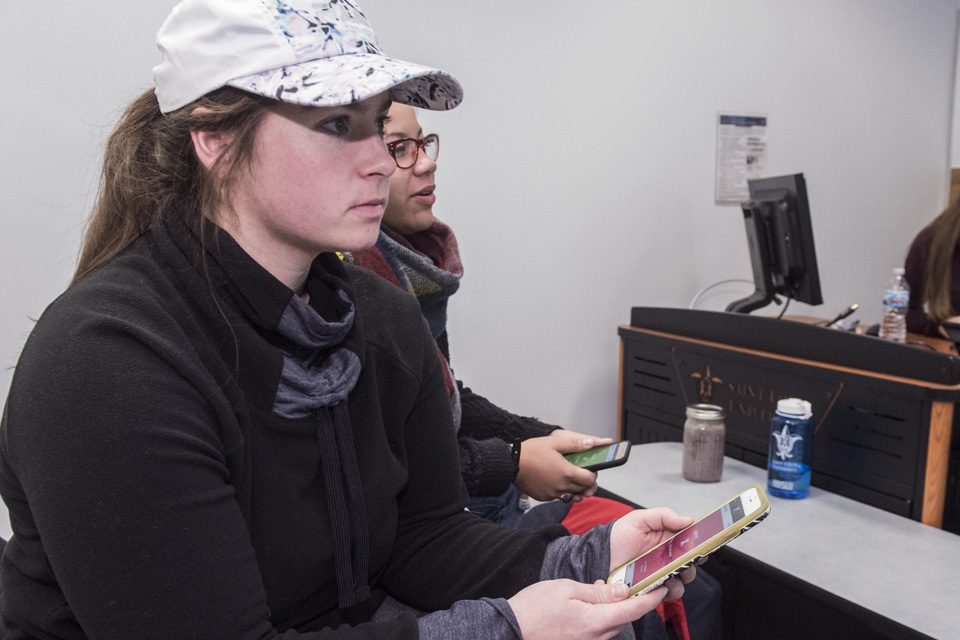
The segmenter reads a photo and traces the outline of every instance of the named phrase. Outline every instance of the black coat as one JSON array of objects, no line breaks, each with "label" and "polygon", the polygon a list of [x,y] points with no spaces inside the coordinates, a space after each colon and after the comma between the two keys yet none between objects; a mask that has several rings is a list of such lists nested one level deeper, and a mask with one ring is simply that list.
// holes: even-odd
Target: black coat
[{"label": "black coat", "polygon": [[[294,293],[260,267],[224,233],[214,259],[201,263],[195,238],[175,215],[105,266],[70,288],[46,310],[26,343],[14,376],[0,432],[0,493],[9,508],[14,534],[2,562],[4,637],[201,638],[272,638],[277,631],[297,630],[286,637],[320,638],[311,631],[368,618],[386,595],[426,611],[446,608],[459,599],[509,596],[538,578],[547,543],[565,532],[559,525],[535,533],[502,529],[467,514],[448,399],[436,350],[414,299],[376,276],[326,255],[317,259],[307,284],[312,306],[322,311],[332,282],[346,290],[356,305],[356,320],[347,342],[360,356],[363,372],[347,400],[368,520],[370,600],[346,614],[338,609],[331,536],[314,416],[293,421],[271,413],[282,363],[275,324]],[[393,622],[358,626],[355,637],[416,637],[416,619],[405,616]]]}]

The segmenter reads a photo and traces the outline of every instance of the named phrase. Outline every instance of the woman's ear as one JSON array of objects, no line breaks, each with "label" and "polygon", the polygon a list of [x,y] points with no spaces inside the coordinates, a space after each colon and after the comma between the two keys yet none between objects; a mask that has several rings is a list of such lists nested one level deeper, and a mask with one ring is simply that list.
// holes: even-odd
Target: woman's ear
[{"label": "woman's ear", "polygon": [[211,131],[199,131],[193,130],[190,132],[196,154],[201,163],[209,170],[213,169],[214,165],[223,153],[227,145],[225,137],[221,132]]},{"label": "woman's ear", "polygon": [[[233,136],[216,131],[198,130],[191,130],[191,137],[197,157],[207,170],[211,170],[226,150]],[[192,114],[205,114],[211,111],[205,107],[195,107]]]}]

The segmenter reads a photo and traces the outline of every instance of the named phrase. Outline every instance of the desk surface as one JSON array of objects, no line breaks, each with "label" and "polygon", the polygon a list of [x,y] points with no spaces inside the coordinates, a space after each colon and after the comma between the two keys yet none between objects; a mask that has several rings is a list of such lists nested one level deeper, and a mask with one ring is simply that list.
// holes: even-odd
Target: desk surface
[{"label": "desk surface", "polygon": [[[764,523],[729,544],[736,550],[832,594],[934,638],[957,638],[960,621],[960,537],[814,487],[805,500],[793,501],[771,497],[771,513]],[[644,507],[669,506],[681,514],[701,517],[752,484],[766,484],[766,470],[726,457],[723,477],[720,483],[703,484],[688,482],[681,476],[682,444],[673,442],[634,445],[628,462],[624,466],[600,471],[599,486]]]},{"label": "desk surface", "polygon": [[[934,337],[908,332],[906,340],[908,344],[914,345],[920,348],[927,348],[950,355],[958,355],[958,351],[953,341],[943,338]],[[810,316],[799,316],[789,315],[782,318],[788,320],[821,326],[825,326],[829,319]],[[864,325],[859,325],[854,333],[860,334],[865,333],[868,327]]]}]

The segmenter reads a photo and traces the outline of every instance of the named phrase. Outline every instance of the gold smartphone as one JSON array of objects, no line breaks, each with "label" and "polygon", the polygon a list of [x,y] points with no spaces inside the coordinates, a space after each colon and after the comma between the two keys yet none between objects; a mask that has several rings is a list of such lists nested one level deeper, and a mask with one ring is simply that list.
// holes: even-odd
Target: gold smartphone
[{"label": "gold smartphone", "polygon": [[655,547],[613,571],[607,580],[609,584],[625,583],[629,588],[631,596],[645,593],[659,586],[667,580],[737,537],[760,522],[769,514],[770,504],[762,486],[758,484],[751,487]]}]

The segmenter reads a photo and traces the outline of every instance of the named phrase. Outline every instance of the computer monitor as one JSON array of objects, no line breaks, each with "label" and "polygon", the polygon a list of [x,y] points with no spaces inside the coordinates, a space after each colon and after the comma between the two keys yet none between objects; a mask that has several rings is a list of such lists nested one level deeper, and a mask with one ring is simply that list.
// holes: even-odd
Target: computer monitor
[{"label": "computer monitor", "polygon": [[752,295],[732,303],[725,309],[729,312],[747,313],[767,305],[779,295],[811,305],[823,304],[809,206],[803,173],[791,175],[758,179],[748,181],[750,201],[741,203],[756,290]]}]

